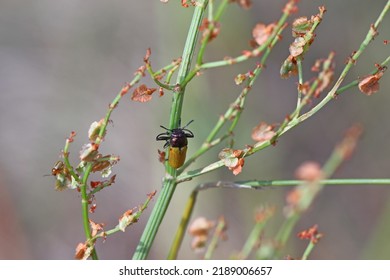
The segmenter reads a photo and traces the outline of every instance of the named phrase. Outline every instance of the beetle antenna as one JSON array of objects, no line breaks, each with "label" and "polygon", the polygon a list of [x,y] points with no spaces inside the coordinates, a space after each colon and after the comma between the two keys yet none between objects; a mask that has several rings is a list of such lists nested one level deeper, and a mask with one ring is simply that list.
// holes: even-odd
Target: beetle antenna
[{"label": "beetle antenna", "polygon": [[184,129],[190,125],[194,120],[192,120],[188,122],[187,125],[186,125],[183,127],[181,128]]},{"label": "beetle antenna", "polygon": [[160,126],[160,127],[168,131],[172,131],[172,130],[165,127],[161,125]]}]

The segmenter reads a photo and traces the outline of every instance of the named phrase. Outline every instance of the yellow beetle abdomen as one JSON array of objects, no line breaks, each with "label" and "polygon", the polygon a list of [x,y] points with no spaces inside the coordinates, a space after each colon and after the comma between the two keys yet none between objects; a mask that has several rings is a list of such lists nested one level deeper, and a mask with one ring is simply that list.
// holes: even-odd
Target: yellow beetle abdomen
[{"label": "yellow beetle abdomen", "polygon": [[180,148],[178,147],[170,147],[169,150],[168,161],[170,166],[176,169],[180,167],[184,164],[186,156],[187,148],[187,146],[185,146]]}]

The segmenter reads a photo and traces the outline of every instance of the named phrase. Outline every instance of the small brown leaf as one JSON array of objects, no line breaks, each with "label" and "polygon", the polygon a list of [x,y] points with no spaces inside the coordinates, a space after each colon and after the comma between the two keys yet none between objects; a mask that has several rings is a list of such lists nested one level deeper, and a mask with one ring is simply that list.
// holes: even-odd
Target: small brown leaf
[{"label": "small brown leaf", "polygon": [[[96,142],[96,141],[99,136],[100,131],[104,124],[104,119],[99,120],[101,121],[96,121],[91,124],[89,129],[88,132],[88,137],[91,142]],[[104,138],[104,135],[103,136]]]},{"label": "small brown leaf", "polygon": [[131,98],[132,100],[140,102],[147,102],[151,100],[153,92],[156,91],[156,88],[149,88],[144,84],[141,85],[135,89]]},{"label": "small brown leaf", "polygon": [[204,217],[198,217],[193,221],[189,227],[188,232],[189,234],[194,236],[199,235],[207,235],[211,229],[215,226],[215,222],[209,220]]},{"label": "small brown leaf", "polygon": [[257,44],[260,45],[264,44],[268,39],[272,33],[276,25],[277,24],[273,23],[267,25],[260,23],[258,23],[254,28],[252,31],[252,35]]},{"label": "small brown leaf", "polygon": [[232,167],[229,167],[229,168],[233,173],[235,176],[241,173],[245,162],[244,158],[239,158],[236,166]]},{"label": "small brown leaf", "polygon": [[99,145],[94,143],[89,143],[82,146],[82,150],[80,152],[80,160],[82,161],[86,161],[88,162],[94,160],[98,154],[98,151]]},{"label": "small brown leaf", "polygon": [[158,148],[158,158],[159,162],[164,163],[165,163],[165,158],[166,154],[165,151],[160,151]]},{"label": "small brown leaf", "polygon": [[89,220],[92,231],[91,233],[92,237],[96,236],[99,231],[103,231],[104,223],[96,223],[91,220]]},{"label": "small brown leaf", "polygon": [[87,245],[84,243],[79,243],[76,248],[75,259],[79,260],[83,260],[84,259],[87,248]]},{"label": "small brown leaf", "polygon": [[144,60],[145,63],[149,63],[149,59],[151,55],[151,50],[152,49],[148,48],[145,55]]},{"label": "small brown leaf", "polygon": [[251,136],[253,140],[259,142],[263,142],[269,140],[270,140],[274,137],[276,133],[273,130],[274,127],[271,125],[266,124],[268,123],[262,122],[261,123],[252,129],[252,132]]},{"label": "small brown leaf", "polygon": [[360,91],[366,95],[369,96],[379,91],[379,81],[380,79],[383,75],[383,71],[380,71],[375,74],[367,76],[362,79],[361,80],[358,85]]},{"label": "small brown leaf", "polygon": [[231,0],[231,2],[235,2],[244,9],[250,9],[252,5],[252,1],[250,0]]},{"label": "small brown leaf", "polygon": [[304,46],[306,45],[306,42],[304,38],[303,37],[299,37],[294,40],[294,42],[290,45],[289,49],[290,55],[294,57],[297,57],[302,54],[304,50]]},{"label": "small brown leaf", "polygon": [[321,166],[316,162],[311,161],[307,161],[302,164],[296,169],[295,173],[295,177],[300,180],[310,181],[314,181],[319,180],[323,177],[323,173],[321,169]]},{"label": "small brown leaf", "polygon": [[233,173],[234,175],[238,175],[241,172],[245,162],[244,158],[240,157],[244,154],[244,150],[234,150],[229,148],[225,148],[218,155],[221,160],[223,160],[225,166],[229,168]]}]

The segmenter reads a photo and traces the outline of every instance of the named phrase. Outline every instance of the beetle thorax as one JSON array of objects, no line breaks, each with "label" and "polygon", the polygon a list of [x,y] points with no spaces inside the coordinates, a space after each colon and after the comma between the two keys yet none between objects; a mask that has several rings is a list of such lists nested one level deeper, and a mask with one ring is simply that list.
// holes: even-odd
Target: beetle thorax
[{"label": "beetle thorax", "polygon": [[181,129],[174,129],[172,132],[170,140],[170,146],[172,147],[176,147],[181,148],[185,146],[187,146],[188,143],[187,138],[184,131]]}]

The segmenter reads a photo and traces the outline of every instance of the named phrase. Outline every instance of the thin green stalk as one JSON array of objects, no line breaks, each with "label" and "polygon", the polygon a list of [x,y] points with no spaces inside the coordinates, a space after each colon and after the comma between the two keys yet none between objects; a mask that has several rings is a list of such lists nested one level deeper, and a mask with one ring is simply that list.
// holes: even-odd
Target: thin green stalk
[{"label": "thin green stalk", "polygon": [[298,76],[298,93],[296,110],[297,114],[296,115],[298,116],[300,112],[301,105],[302,99],[302,90],[301,90],[303,83],[302,63],[302,58],[300,57],[299,56],[297,60]]},{"label": "thin green stalk", "polygon": [[[249,189],[262,189],[266,188],[287,187],[301,185],[307,181],[300,180],[249,180],[247,181],[223,182],[222,181],[206,183],[201,184],[195,189],[199,190],[203,190],[211,188],[226,188]],[[367,178],[347,178],[345,179],[329,179],[319,180],[318,183],[322,185],[331,185],[335,186],[344,185],[390,185],[390,178],[373,178],[375,179]]]},{"label": "thin green stalk", "polygon": [[197,191],[193,191],[187,201],[185,208],[183,212],[179,227],[178,228],[174,237],[173,243],[172,244],[168,255],[168,259],[171,260],[176,259],[186,230],[191,216],[195,205],[198,193]]},{"label": "thin green stalk", "polygon": [[311,241],[309,241],[309,243],[304,252],[302,256],[302,260],[307,260],[310,254],[313,250],[316,245],[317,244]]},{"label": "thin green stalk", "polygon": [[156,77],[157,77],[153,71],[150,64],[148,63],[145,65],[147,66],[147,70],[150,75],[155,83],[159,86],[163,88],[169,90],[171,90],[175,87],[172,85],[170,85],[159,81]]},{"label": "thin green stalk", "polygon": [[[193,16],[187,37],[177,78],[177,85],[179,85],[179,90],[173,93],[173,97],[170,116],[169,128],[176,128],[180,125],[182,106],[186,87],[181,85],[188,74],[191,66],[191,62],[194,55],[200,25],[209,0],[204,0],[202,1],[198,1],[198,5],[195,7]],[[176,187],[177,183],[175,179],[176,175],[176,169],[172,168],[167,162],[166,167],[166,176],[164,177],[162,189],[157,201],[141,237],[139,243],[133,256],[133,259],[146,259],[153,243],[160,225],[164,217]]]},{"label": "thin green stalk", "polygon": [[[259,221],[256,221],[256,222],[244,245],[238,256],[239,259],[247,259],[255,247],[259,246],[260,238],[264,228],[268,221],[273,211],[270,211],[270,213],[264,213],[265,216]],[[266,211],[268,210],[263,210]]]},{"label": "thin green stalk", "polygon": [[293,213],[293,214],[284,220],[275,237],[276,243],[276,250],[271,255],[275,258],[279,257],[281,253],[281,249],[283,249],[288,239],[291,235],[291,233],[294,227],[299,220],[301,216],[297,213]]},{"label": "thin green stalk", "polygon": [[78,175],[79,174],[76,174],[71,164],[70,163],[68,155],[69,155],[69,149],[71,141],[69,141],[69,137],[66,141],[63,151],[64,159],[64,163],[67,169],[71,175],[78,184],[81,184],[82,182]]},{"label": "thin green stalk", "polygon": [[[89,220],[89,214],[88,210],[89,202],[88,204],[87,185],[87,181],[90,173],[92,169],[92,164],[88,164],[85,171],[82,181],[82,183],[80,186],[81,199],[82,209],[82,217],[84,229],[84,231],[87,242],[90,242],[92,235]],[[91,255],[92,259],[97,260],[98,258],[95,248],[92,251]],[[93,243],[89,245],[93,246]]]},{"label": "thin green stalk", "polygon": [[208,35],[202,39],[201,46],[200,46],[197,58],[197,66],[201,66],[204,54],[204,53],[214,30],[215,26],[214,24],[219,20],[223,13],[228,3],[228,0],[223,0],[223,2],[219,5],[218,10],[215,17],[213,15],[213,8],[214,4],[213,1],[210,1],[210,4],[208,16],[209,25],[208,30]]},{"label": "thin green stalk", "polygon": [[211,259],[212,255],[217,247],[218,243],[218,242],[221,238],[224,230],[226,227],[226,222],[224,218],[222,216],[220,219],[219,217],[218,223],[214,232],[213,236],[211,240],[204,256],[204,259],[209,260]]},{"label": "thin green stalk", "polygon": [[199,34],[199,28],[201,24],[204,13],[208,3],[208,0],[200,0],[195,8],[194,13],[189,30],[182,57],[182,61],[179,69],[176,84],[180,85],[179,86],[179,90],[173,94],[173,98],[172,102],[170,118],[169,123],[169,128],[175,128],[179,127],[181,118],[182,106],[184,98],[185,86],[183,83],[190,71],[191,64],[194,54],[196,48],[197,38]]}]

